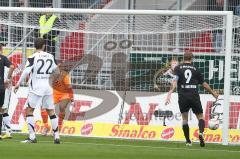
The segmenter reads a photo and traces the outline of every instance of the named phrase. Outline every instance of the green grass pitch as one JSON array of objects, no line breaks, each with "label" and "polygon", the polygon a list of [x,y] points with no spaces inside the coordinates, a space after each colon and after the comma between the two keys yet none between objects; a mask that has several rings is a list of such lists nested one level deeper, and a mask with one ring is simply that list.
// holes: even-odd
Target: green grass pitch
[{"label": "green grass pitch", "polygon": [[240,145],[236,146],[225,146],[214,144],[208,144],[203,148],[200,147],[198,143],[194,143],[192,147],[186,147],[184,143],[153,141],[128,140],[114,139],[87,138],[79,137],[61,137],[61,145],[54,145],[52,137],[48,137],[38,136],[38,143],[34,144],[28,144],[20,143],[21,140],[25,139],[27,135],[14,134],[14,138],[0,141],[0,159],[162,159],[160,158],[167,159],[239,159],[240,155]]}]

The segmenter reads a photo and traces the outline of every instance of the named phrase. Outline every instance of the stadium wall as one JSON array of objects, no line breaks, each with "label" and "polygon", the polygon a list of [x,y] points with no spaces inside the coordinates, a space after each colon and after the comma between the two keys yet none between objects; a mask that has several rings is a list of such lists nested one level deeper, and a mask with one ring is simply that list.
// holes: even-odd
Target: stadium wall
[{"label": "stadium wall", "polygon": [[[67,113],[62,131],[60,132],[64,135],[95,137],[126,138],[159,140],[180,141],[184,140],[181,128],[181,117],[178,106],[178,98],[176,92],[172,97],[172,103],[168,106],[163,105],[167,94],[131,92],[126,93],[127,98],[128,98],[124,104],[124,112],[120,123],[119,120],[119,111],[123,102],[118,92],[112,91],[98,91],[94,90],[90,91],[82,90],[76,90],[74,97],[74,107],[70,105],[67,109]],[[28,88],[22,86],[17,94],[12,93],[10,102],[9,113],[12,118],[11,122],[14,130],[22,130],[22,132],[27,132],[27,128],[24,121],[24,109],[28,92]],[[240,99],[236,96],[231,96],[230,119],[230,133],[229,142],[240,142],[240,136],[237,129],[239,129],[240,122],[239,117],[240,113]],[[201,94],[201,98],[206,122],[206,127],[210,116],[209,111],[211,105],[214,100],[211,95]],[[206,142],[221,142],[221,124],[219,129],[214,131],[206,129]],[[191,129],[191,134],[193,141],[197,141],[198,134],[197,121],[194,115],[191,112],[189,124]],[[165,122],[166,126],[163,126],[163,118],[154,116],[155,110],[160,110],[164,111],[169,110],[173,112],[173,117],[167,117]],[[35,110],[36,128],[36,132],[40,134],[43,128],[39,109]]]},{"label": "stadium wall", "polygon": [[[61,132],[64,135],[84,136],[93,137],[129,138],[140,139],[163,140],[178,141],[185,140],[180,127],[181,123],[181,116],[179,112],[177,94],[173,94],[171,105],[166,107],[164,103],[167,93],[151,92],[127,91],[125,96],[123,91],[91,90],[75,90],[74,101],[74,105],[68,107],[66,116],[64,126]],[[11,122],[14,130],[25,132],[27,131],[24,118],[24,106],[25,108],[28,92],[28,87],[21,87],[17,94],[12,93],[11,99],[9,105],[9,113],[12,118]],[[231,101],[229,126],[230,132],[229,141],[235,143],[240,142],[240,136],[238,132],[240,128],[240,99],[236,96],[231,96]],[[201,98],[206,122],[206,127],[208,127],[208,121],[210,117],[210,107],[214,100],[211,95],[201,94]],[[206,141],[211,142],[221,142],[221,129],[213,131],[207,129],[206,134]],[[191,135],[194,141],[197,140],[197,121],[194,115],[191,112],[190,119]],[[153,113],[157,110],[167,111],[168,110],[173,112],[173,116],[166,118],[165,122],[166,126],[163,126],[164,122],[163,117],[155,117]],[[22,63],[21,60],[21,49],[17,49],[9,58],[13,61],[17,62],[15,67],[20,67]],[[41,133],[43,126],[41,122],[41,118],[39,109],[35,110],[36,128],[37,133]],[[15,77],[17,82],[20,74],[21,73],[17,72]],[[3,52],[6,56],[9,51],[6,47]],[[33,49],[27,49],[29,55],[32,53]],[[122,116],[119,115],[122,107],[123,107],[123,111]],[[164,54],[158,54],[162,57]],[[198,57],[202,57],[200,53]],[[237,94],[240,92],[236,92],[233,94]]]}]

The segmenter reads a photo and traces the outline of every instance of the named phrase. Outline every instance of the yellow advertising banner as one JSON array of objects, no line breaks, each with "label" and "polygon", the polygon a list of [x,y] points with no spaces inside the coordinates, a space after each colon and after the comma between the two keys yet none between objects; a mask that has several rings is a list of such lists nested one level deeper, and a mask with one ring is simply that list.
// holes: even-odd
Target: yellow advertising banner
[{"label": "yellow advertising banner", "polygon": [[[184,136],[181,127],[166,127],[162,126],[144,125],[130,125],[106,123],[95,123],[79,121],[65,121],[63,126],[61,130],[61,134],[64,135],[82,136],[91,137],[104,137],[115,138],[138,139],[157,140],[178,141],[185,141]],[[205,133],[204,137],[206,142],[222,142],[222,133],[221,129],[213,130],[205,129]],[[240,134],[239,130],[229,130],[229,142],[234,143],[240,142]],[[192,141],[198,141],[198,128],[190,128],[190,134]],[[37,121],[35,127],[36,133],[41,133],[44,127],[41,121]],[[26,124],[21,132],[28,133]]]},{"label": "yellow advertising banner", "polygon": [[[11,52],[13,48],[11,48],[5,47],[3,50],[3,55],[8,56],[10,52]],[[34,48],[26,48],[26,53],[27,57],[31,55],[32,55],[35,50]],[[14,50],[13,54],[22,54],[23,50],[23,48],[16,48],[18,49]]]}]

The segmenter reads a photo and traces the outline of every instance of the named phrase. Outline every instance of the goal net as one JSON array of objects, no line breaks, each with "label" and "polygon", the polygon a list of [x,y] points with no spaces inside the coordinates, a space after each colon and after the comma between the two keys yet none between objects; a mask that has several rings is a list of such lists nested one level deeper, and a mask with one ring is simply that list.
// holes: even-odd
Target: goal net
[{"label": "goal net", "polygon": [[[47,41],[46,51],[55,54],[55,58],[65,65],[71,76],[72,87],[74,88],[76,98],[81,95],[87,96],[102,97],[103,107],[110,107],[98,121],[117,124],[132,124],[156,126],[160,125],[176,127],[181,125],[181,121],[173,117],[179,112],[177,105],[177,95],[173,95],[173,103],[168,109],[174,115],[155,115],[156,110],[165,110],[164,104],[165,94],[169,89],[172,78],[172,70],[177,63],[181,63],[183,59],[183,52],[190,51],[194,53],[194,59],[193,64],[199,68],[204,76],[204,80],[209,83],[212,88],[220,93],[220,109],[212,109],[217,105],[212,97],[201,88],[200,90],[206,124],[206,130],[207,141],[212,142],[235,143],[240,140],[240,136],[235,134],[240,128],[239,112],[240,108],[240,102],[237,96],[240,92],[239,82],[240,80],[239,37],[240,17],[234,17],[232,22],[232,16],[230,12],[157,11],[90,10],[89,10],[66,9],[0,8],[0,27],[5,28],[5,32],[1,32],[1,43],[5,44],[4,54],[8,55],[17,68],[14,74],[14,83],[18,80],[27,57],[34,52],[33,43],[35,38],[41,36],[40,32],[48,29],[39,26],[40,16],[45,14],[49,17],[56,15],[59,20],[44,37]],[[77,118],[81,120],[95,122],[98,118],[94,108],[84,112],[86,116]],[[208,121],[214,118],[219,121],[220,127],[215,131],[208,130]],[[119,99],[117,103],[111,103],[113,99],[103,96],[111,91]],[[192,128],[197,128],[197,122],[194,117],[189,123]],[[125,134],[119,134],[113,137],[129,137],[130,132],[126,131]],[[215,139],[219,133],[221,139]],[[191,129],[193,136],[196,129]],[[19,28],[24,31],[18,33]]]}]

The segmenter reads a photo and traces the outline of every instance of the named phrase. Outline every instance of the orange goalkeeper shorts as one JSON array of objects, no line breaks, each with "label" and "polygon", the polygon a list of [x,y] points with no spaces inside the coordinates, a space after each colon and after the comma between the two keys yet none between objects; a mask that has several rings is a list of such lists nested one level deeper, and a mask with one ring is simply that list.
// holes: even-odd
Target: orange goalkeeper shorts
[{"label": "orange goalkeeper shorts", "polygon": [[57,92],[55,90],[53,95],[54,97],[54,104],[60,103],[62,100],[67,100],[65,99],[73,100],[73,93],[71,92]]}]

